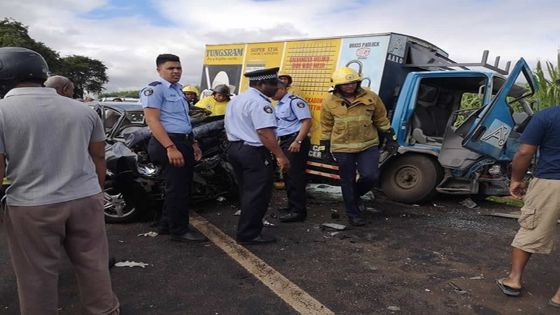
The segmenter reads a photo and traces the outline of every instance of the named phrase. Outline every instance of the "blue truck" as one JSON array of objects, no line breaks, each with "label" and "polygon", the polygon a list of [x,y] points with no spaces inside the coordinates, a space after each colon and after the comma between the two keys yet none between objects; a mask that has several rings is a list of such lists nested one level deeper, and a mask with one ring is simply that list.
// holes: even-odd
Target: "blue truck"
[{"label": "blue truck", "polygon": [[250,43],[207,45],[203,68],[201,87],[205,89],[222,83],[234,87],[236,93],[247,89],[247,83],[241,73],[261,68],[280,66],[281,71],[291,76],[300,96],[306,99],[312,111],[313,123],[311,132],[312,148],[310,152],[307,173],[316,178],[338,179],[336,165],[325,164],[320,157],[325,153],[319,145],[319,113],[322,100],[330,87],[330,76],[335,69],[344,66],[353,67],[365,77],[361,84],[378,93],[388,110],[400,147],[396,154],[381,152],[380,165],[381,172],[380,187],[390,199],[402,202],[415,203],[430,199],[437,193],[458,194],[507,195],[511,161],[517,148],[520,134],[532,115],[531,107],[527,100],[535,91],[537,86],[530,68],[522,57],[511,67],[510,63],[501,68],[498,56],[492,64],[488,63],[488,51],[484,52],[479,63],[458,63],[451,60],[445,51],[427,41],[408,35],[393,33],[385,33],[322,38]]}]

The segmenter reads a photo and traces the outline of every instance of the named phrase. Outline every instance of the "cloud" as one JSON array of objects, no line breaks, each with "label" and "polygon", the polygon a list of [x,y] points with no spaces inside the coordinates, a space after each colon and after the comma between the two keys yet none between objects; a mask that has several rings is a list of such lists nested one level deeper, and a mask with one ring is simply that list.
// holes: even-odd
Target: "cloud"
[{"label": "cloud", "polygon": [[555,23],[560,4],[552,0],[538,0],[530,2],[519,0],[487,1],[477,0],[424,1],[308,0],[281,0],[261,1],[245,0],[217,1],[144,0],[136,2],[117,0],[66,0],[60,1],[21,0],[0,2],[2,16],[11,17],[29,26],[29,33],[35,39],[60,52],[63,56],[77,54],[101,60],[108,68],[109,82],[106,87],[108,91],[138,89],[155,78],[155,57],[160,53],[174,53],[180,56],[184,67],[183,82],[196,84],[200,82],[204,44],[247,42],[393,32],[403,33],[424,39],[447,51],[452,59],[461,62],[479,61],[483,49],[489,49],[492,56],[501,55],[503,60],[514,60],[524,56],[533,66],[537,59],[555,61],[560,44],[560,24]]}]

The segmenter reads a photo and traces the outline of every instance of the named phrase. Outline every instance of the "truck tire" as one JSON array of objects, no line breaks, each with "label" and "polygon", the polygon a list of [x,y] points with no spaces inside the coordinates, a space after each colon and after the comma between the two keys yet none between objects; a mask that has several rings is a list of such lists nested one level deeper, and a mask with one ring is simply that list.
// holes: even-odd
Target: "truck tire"
[{"label": "truck tire", "polygon": [[436,194],[435,188],[441,179],[443,171],[437,162],[427,156],[416,154],[405,155],[391,162],[383,171],[381,177],[381,187],[386,196],[393,200],[406,203],[418,203],[429,199]]}]

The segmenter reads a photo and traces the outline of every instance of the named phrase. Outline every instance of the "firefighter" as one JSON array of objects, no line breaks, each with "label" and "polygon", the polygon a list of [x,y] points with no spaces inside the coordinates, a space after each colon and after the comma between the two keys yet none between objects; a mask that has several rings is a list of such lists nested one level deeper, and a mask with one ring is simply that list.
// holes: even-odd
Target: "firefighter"
[{"label": "firefighter", "polygon": [[212,89],[212,93],[211,97],[206,97],[197,102],[195,105],[197,107],[206,109],[211,112],[211,116],[219,116],[225,114],[228,103],[230,100],[230,90],[228,86],[224,84],[221,84]]},{"label": "firefighter", "polygon": [[269,97],[274,96],[278,85],[277,74],[278,68],[269,68],[250,72],[243,74],[249,81],[249,89],[233,99],[226,110],[225,119],[225,127],[228,139],[231,145],[228,151],[228,157],[234,169],[240,190],[241,210],[237,233],[237,241],[243,245],[271,243],[277,241],[272,237],[261,234],[263,227],[263,219],[271,199],[272,193],[273,167],[271,153],[275,155],[279,167],[284,170],[288,170],[289,162],[279,145],[275,134],[276,124],[276,118]]},{"label": "firefighter", "polygon": [[302,92],[297,86],[293,86],[292,83],[293,83],[293,79],[291,75],[286,71],[279,71],[278,76],[278,80],[286,84],[287,88],[287,92],[291,94],[296,96],[301,97],[302,93]]},{"label": "firefighter", "polygon": [[[349,223],[355,226],[361,226],[367,223],[363,214],[365,207],[360,197],[372,189],[379,176],[378,162],[379,156],[379,133],[385,134],[386,144],[386,149],[394,152],[398,146],[394,138],[394,133],[391,127],[384,104],[377,94],[360,86],[362,79],[361,75],[351,68],[343,67],[338,69],[332,74],[331,81],[333,88],[332,92],[324,98],[321,109],[320,121],[321,127],[321,145],[324,149],[322,156],[326,162],[332,162],[333,157],[338,165],[342,192]],[[356,181],[356,173],[360,175]]]},{"label": "firefighter", "polygon": [[189,106],[189,107],[193,107],[199,100],[199,91],[197,87],[191,85],[187,85],[182,88],[182,91],[186,99]]}]

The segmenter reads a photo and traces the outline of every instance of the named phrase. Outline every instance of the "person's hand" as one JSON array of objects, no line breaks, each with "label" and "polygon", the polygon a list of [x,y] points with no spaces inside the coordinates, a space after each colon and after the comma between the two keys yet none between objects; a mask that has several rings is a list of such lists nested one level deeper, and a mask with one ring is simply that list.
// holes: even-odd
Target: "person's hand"
[{"label": "person's hand", "polygon": [[522,199],[524,196],[526,192],[527,187],[527,183],[523,181],[511,181],[509,189],[510,194],[515,198],[518,199]]},{"label": "person's hand", "polygon": [[198,142],[194,142],[192,146],[193,147],[194,159],[196,161],[197,161],[201,160],[202,156],[202,152],[199,146]]},{"label": "person's hand", "polygon": [[399,144],[394,140],[390,138],[386,138],[386,140],[383,150],[388,152],[391,156],[392,155],[398,152]]},{"label": "person's hand", "polygon": [[289,152],[294,153],[300,152],[301,144],[297,143],[298,142],[294,140],[290,145],[288,149]]},{"label": "person's hand", "polygon": [[165,150],[167,150],[167,154],[169,161],[170,164],[175,167],[182,167],[184,164],[184,158],[181,152],[177,149],[175,145],[172,145]]},{"label": "person's hand", "polygon": [[290,166],[289,160],[287,158],[283,153],[282,156],[280,156],[276,157],[277,164],[281,172],[285,173],[286,172],[287,172]]}]

